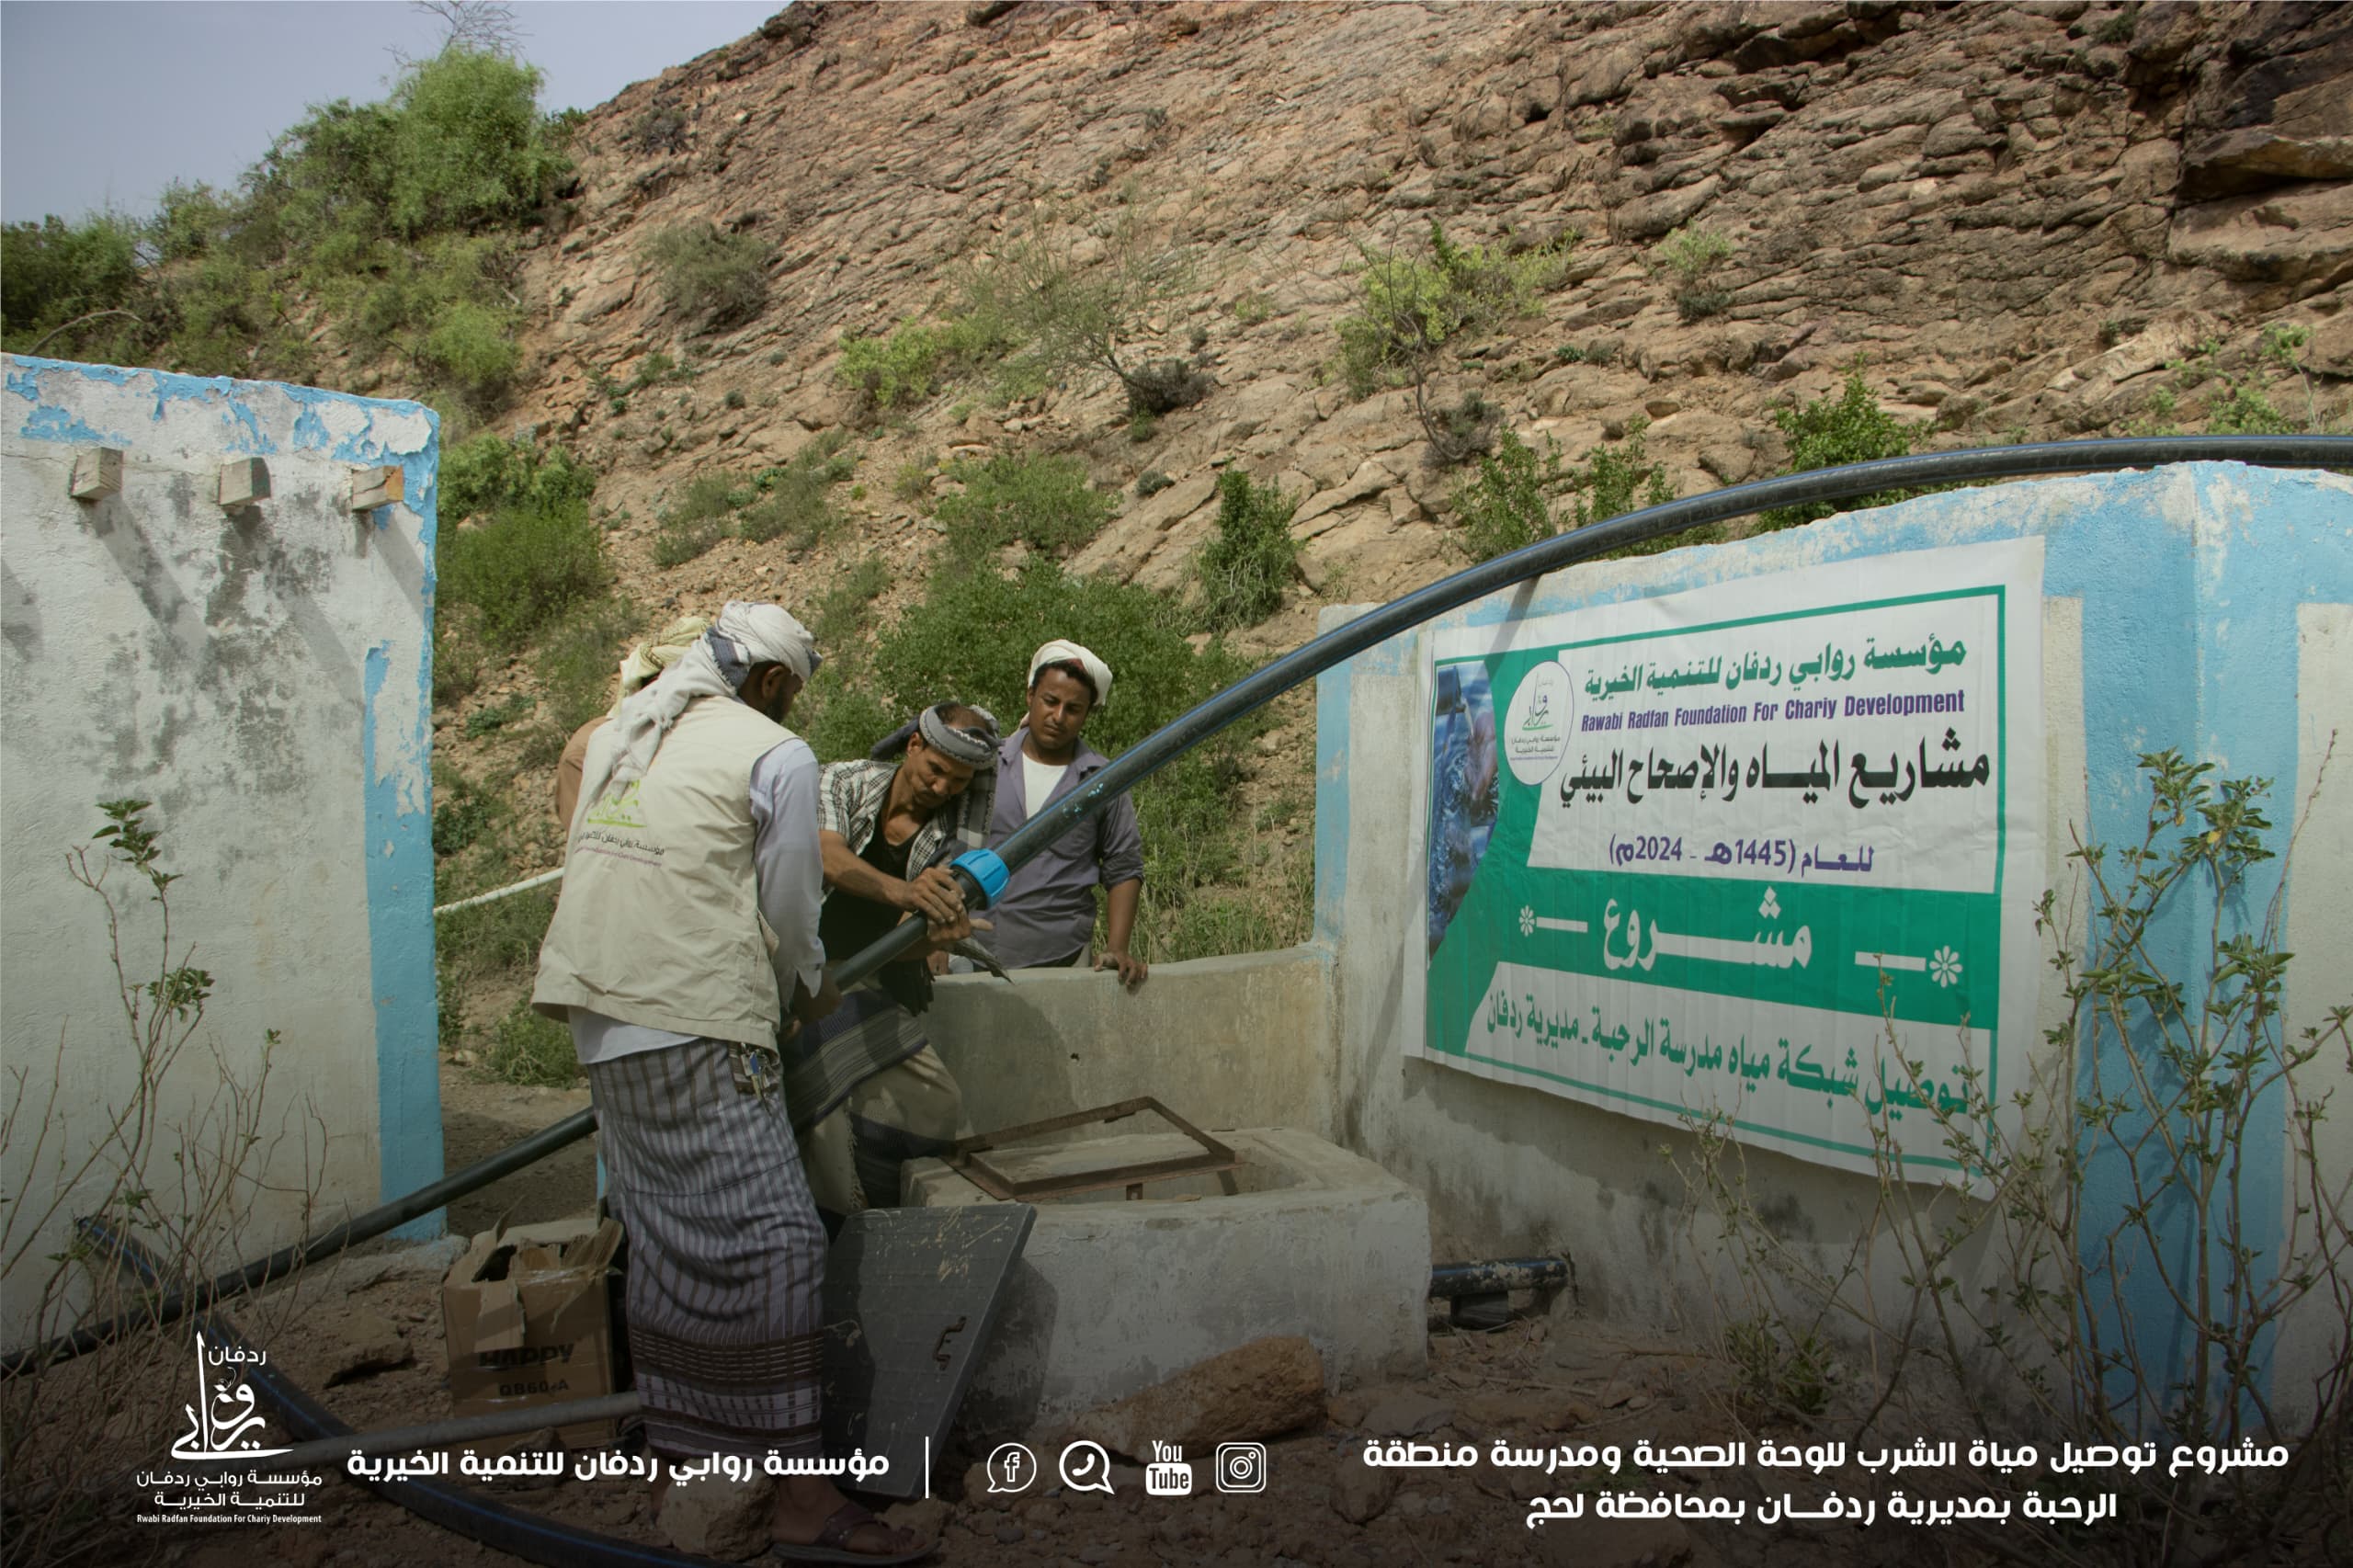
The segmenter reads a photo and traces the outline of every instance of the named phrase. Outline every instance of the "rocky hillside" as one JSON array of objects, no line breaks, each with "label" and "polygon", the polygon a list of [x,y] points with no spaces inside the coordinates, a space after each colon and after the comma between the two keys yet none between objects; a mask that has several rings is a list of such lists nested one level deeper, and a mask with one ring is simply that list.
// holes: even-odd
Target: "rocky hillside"
[{"label": "rocky hillside", "polygon": [[[1774,4],[1491,6],[810,5],[803,0],[746,40],[626,90],[585,127],[577,215],[526,275],[545,312],[519,423],[563,429],[608,473],[604,497],[631,508],[640,551],[660,496],[696,472],[777,462],[854,413],[834,373],[844,335],[878,335],[942,301],[954,274],[1020,235],[1068,236],[1131,213],[1168,245],[1196,248],[1195,292],[1154,322],[1169,354],[1203,328],[1216,391],[1135,444],[1115,390],[1054,392],[1011,413],[950,389],[883,434],[866,472],[884,475],[896,455],[1015,447],[1077,451],[1107,486],[1158,469],[1177,483],[1125,511],[1076,563],[1166,585],[1210,527],[1213,470],[1234,461],[1306,498],[1294,521],[1312,593],[1340,565],[1347,597],[1386,597],[1449,570],[1447,489],[1399,392],[1352,403],[1327,370],[1366,245],[1415,244],[1436,216],[1461,241],[1529,244],[1577,234],[1564,284],[1472,363],[1517,429],[1577,453],[1639,416],[1683,494],[1774,472],[1781,458],[1768,409],[1826,392],[1859,354],[1884,407],[1956,444],[2122,430],[2154,415],[2198,430],[2202,387],[2168,366],[2246,361],[2266,323],[2315,327],[2305,358],[2328,373],[2353,372],[2353,17],[2331,6]],[[690,341],[651,279],[643,245],[663,226],[704,220],[774,244],[766,308],[723,337]],[[1679,224],[1729,240],[1720,314],[1681,321],[1655,253]],[[595,387],[654,351],[700,356],[692,390],[618,417]],[[696,604],[786,564],[735,544],[680,570],[655,597]],[[868,483],[856,550],[900,557],[926,541],[919,506]]]},{"label": "rocky hillside", "polygon": [[[1406,391],[1351,398],[1338,356],[1370,252],[1427,255],[1433,219],[1460,244],[1557,256],[1530,313],[1446,346],[1436,389],[1486,395],[1522,438],[1576,458],[1636,428],[1681,494],[1781,472],[1790,457],[1772,412],[1836,392],[1853,366],[1920,447],[2171,428],[2200,431],[2232,408],[2344,427],[2353,351],[2353,12],[2324,5],[2036,4],[1165,5],[817,5],[801,0],[745,40],[628,89],[574,132],[577,187],[524,266],[526,375],[504,427],[559,440],[593,464],[624,592],[645,615],[765,593],[805,609],[870,561],[890,568],[866,633],[912,601],[944,529],[932,510],[954,486],[932,466],[960,457],[1052,453],[1078,459],[1120,508],[1073,564],[1154,587],[1179,587],[1216,515],[1215,477],[1235,464],[1294,496],[1302,572],[1278,612],[1237,639],[1255,656],[1305,641],[1318,603],[1392,597],[1466,561],[1451,494],[1465,471],[1437,466]],[[1134,359],[1197,357],[1215,383],[1198,404],[1138,423],[1108,376],[1007,401],[978,372],[877,415],[843,385],[843,344],[958,310],[962,280],[1024,243],[1110,267],[1121,233],[1188,265],[1129,351]],[[728,539],[667,570],[656,565],[657,522],[698,478],[736,483],[836,437],[853,442],[856,481],[831,487],[850,525],[823,538]],[[718,334],[678,311],[649,251],[664,232],[701,224],[766,247],[766,302]],[[511,779],[534,824],[548,747],[525,755],[494,727],[538,678],[518,660],[438,717],[445,752],[467,777]],[[1279,822],[1277,852],[1305,852],[1303,699],[1256,748],[1247,801]],[[1696,310],[1670,254],[1696,234],[1711,246]],[[551,823],[506,855],[519,875],[560,853]]]}]

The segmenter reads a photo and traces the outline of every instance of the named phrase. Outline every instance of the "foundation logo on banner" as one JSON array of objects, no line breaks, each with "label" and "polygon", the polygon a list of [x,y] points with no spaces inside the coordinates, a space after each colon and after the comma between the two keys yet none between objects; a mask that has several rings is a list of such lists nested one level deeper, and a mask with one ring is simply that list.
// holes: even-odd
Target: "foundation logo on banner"
[{"label": "foundation logo on banner", "polygon": [[1516,778],[1526,785],[1541,785],[1549,779],[1566,753],[1574,727],[1573,687],[1568,673],[1559,662],[1549,660],[1532,666],[1521,680],[1509,703],[1502,742],[1506,760]]},{"label": "foundation logo on banner", "polygon": [[196,1401],[182,1407],[189,1427],[170,1448],[169,1458],[190,1467],[141,1472],[135,1479],[159,1512],[139,1514],[142,1523],[316,1523],[320,1516],[303,1513],[311,1490],[324,1484],[324,1477],[308,1472],[267,1473],[245,1465],[291,1451],[286,1447],[268,1447],[270,1435],[242,1367],[267,1365],[267,1351],[209,1346],[200,1332],[195,1341]]}]

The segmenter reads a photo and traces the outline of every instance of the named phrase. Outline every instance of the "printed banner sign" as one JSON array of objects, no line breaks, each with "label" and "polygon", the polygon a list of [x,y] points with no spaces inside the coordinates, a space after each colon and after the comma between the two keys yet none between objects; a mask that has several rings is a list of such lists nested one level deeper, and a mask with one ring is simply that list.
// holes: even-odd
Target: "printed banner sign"
[{"label": "printed banner sign", "polygon": [[[1915,1178],[1944,1179],[1954,1168],[1927,1100],[1959,1108],[1973,1074],[1996,1106],[2016,1087],[2030,1035],[2037,978],[2031,909],[2044,871],[2040,538],[1839,562],[1664,597],[1433,635],[1425,1036],[1417,1055],[1665,1123],[1722,1112],[1743,1140],[1844,1169],[1872,1169],[1872,1125],[1885,1124]],[[1888,1048],[1925,1065],[1917,1082]]]}]

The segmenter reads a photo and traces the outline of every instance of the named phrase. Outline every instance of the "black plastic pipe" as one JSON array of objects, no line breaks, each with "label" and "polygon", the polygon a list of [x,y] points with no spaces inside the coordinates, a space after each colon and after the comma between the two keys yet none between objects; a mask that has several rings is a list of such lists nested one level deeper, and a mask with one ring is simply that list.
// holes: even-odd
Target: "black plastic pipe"
[{"label": "black plastic pipe", "polygon": [[[739,1568],[712,1558],[677,1552],[588,1530],[507,1506],[482,1494],[439,1481],[422,1479],[392,1480],[346,1477],[426,1520],[504,1553],[552,1568]],[[302,1389],[257,1357],[239,1369],[246,1380],[270,1403],[290,1433],[301,1442],[352,1437],[354,1431]],[[135,1239],[118,1235],[102,1221],[89,1218],[76,1222],[83,1233],[151,1290],[162,1282],[153,1259]],[[252,1353],[257,1349],[223,1313],[198,1312],[198,1325],[211,1342]]]},{"label": "black plastic pipe", "polygon": [[1559,1289],[1570,1283],[1568,1260],[1557,1256],[1433,1266],[1428,1295],[1435,1300],[1497,1294],[1516,1290]]},{"label": "black plastic pipe", "polygon": [[168,1324],[215,1301],[251,1290],[407,1223],[511,1173],[526,1167],[589,1133],[596,1127],[593,1111],[580,1111],[459,1172],[242,1267],[228,1271],[193,1290],[170,1290],[150,1312],[124,1315],[37,1346],[12,1352],[0,1361],[0,1377],[12,1377],[87,1352],[133,1328]]},{"label": "black plastic pipe", "polygon": [[[1906,456],[1781,476],[1663,504],[1555,536],[1432,584],[1313,640],[1206,700],[1127,751],[1069,795],[1029,819],[995,853],[1009,870],[1019,866],[1192,746],[1290,689],[1391,636],[1493,592],[1573,564],[1687,529],[1772,508],[1847,499],[1885,490],[2203,461],[2230,461],[2267,467],[2353,469],[2353,437],[2285,435],[2146,437],[2029,444]],[[0,1376],[85,1352],[136,1324],[171,1321],[188,1310],[384,1233],[588,1135],[595,1128],[594,1111],[581,1111],[480,1163],[336,1229],[215,1280],[191,1302],[174,1292],[148,1317],[106,1324],[0,1359]],[[870,975],[924,938],[924,922],[908,920],[835,968],[836,983],[845,988]],[[987,907],[976,877],[960,865],[953,869],[971,908]]]}]

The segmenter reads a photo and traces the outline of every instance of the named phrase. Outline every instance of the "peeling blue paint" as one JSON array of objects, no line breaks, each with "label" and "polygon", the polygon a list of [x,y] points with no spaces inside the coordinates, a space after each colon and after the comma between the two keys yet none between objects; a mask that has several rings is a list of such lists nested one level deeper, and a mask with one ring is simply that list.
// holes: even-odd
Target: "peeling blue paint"
[{"label": "peeling blue paint", "polygon": [[128,436],[98,430],[67,409],[54,405],[42,404],[35,407],[19,429],[25,438],[78,445],[92,445],[125,448],[132,443]]}]

